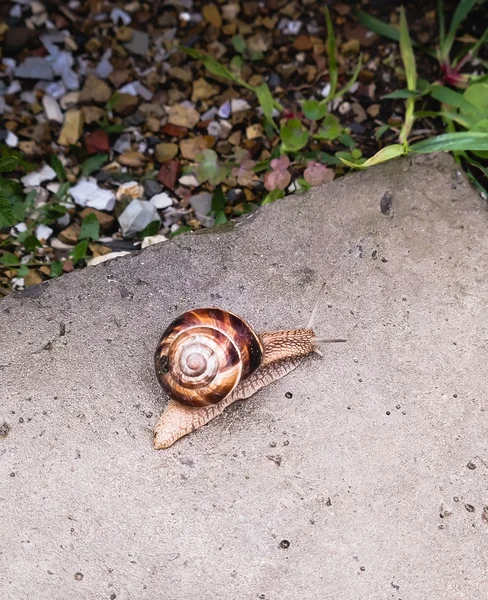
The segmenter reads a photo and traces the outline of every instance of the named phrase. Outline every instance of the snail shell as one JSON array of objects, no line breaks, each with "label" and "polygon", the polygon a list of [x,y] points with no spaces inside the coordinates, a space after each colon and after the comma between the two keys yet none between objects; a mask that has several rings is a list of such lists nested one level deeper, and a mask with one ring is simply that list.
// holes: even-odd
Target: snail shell
[{"label": "snail shell", "polygon": [[182,314],[173,321],[164,332],[158,344],[154,357],[156,373],[161,386],[172,399],[190,407],[203,407],[218,403],[232,392],[242,379],[246,378],[258,368],[261,363],[264,351],[262,341],[245,320],[232,313],[216,308],[199,308]]}]

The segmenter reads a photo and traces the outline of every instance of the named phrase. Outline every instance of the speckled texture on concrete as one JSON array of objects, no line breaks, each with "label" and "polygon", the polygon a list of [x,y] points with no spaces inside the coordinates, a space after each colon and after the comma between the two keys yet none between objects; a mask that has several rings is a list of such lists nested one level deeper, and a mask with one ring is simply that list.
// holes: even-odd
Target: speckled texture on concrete
[{"label": "speckled texture on concrete", "polygon": [[[477,600],[485,597],[488,549],[488,446],[486,366],[488,362],[488,220],[485,205],[458,172],[449,156],[394,162],[274,204],[229,231],[204,235],[185,235],[132,256],[78,272],[0,301],[0,453],[0,600],[114,599],[121,600],[317,600]],[[347,336],[349,343],[325,347],[325,358],[311,357],[294,372],[164,452],[152,449],[152,428],[165,402],[154,376],[151,356],[163,327],[182,310],[212,303],[241,314],[260,330],[304,325],[322,279],[328,282],[328,293],[318,314],[318,331],[325,336]]]}]

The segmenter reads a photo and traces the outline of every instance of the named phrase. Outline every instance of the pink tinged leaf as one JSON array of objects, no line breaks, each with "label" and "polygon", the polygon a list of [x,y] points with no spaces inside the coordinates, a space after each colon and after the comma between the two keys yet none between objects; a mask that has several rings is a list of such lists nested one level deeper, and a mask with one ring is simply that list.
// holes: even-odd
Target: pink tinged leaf
[{"label": "pink tinged leaf", "polygon": [[270,165],[273,170],[283,170],[288,168],[290,164],[290,162],[288,156],[284,155],[279,158],[272,159]]},{"label": "pink tinged leaf", "polygon": [[304,178],[310,185],[315,186],[332,181],[334,177],[334,172],[322,164],[314,161],[310,161],[307,166],[303,174]]},{"label": "pink tinged leaf", "polygon": [[284,190],[289,184],[291,180],[291,174],[286,170],[282,170],[276,171],[277,170],[266,173],[264,177],[264,186],[268,191],[272,191],[276,189]]}]

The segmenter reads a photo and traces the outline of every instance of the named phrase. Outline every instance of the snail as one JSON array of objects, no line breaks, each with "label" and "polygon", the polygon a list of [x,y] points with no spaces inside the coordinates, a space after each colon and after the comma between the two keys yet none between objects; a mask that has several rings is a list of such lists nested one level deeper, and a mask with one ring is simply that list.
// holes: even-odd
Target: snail
[{"label": "snail", "polygon": [[343,342],[347,340],[317,338],[312,328],[324,284],[315,303],[307,326],[301,329],[274,331],[257,334],[243,318],[219,308],[198,308],[184,313],[175,319],[164,332],[156,348],[154,359],[156,374],[161,386],[171,399],[154,428],[154,445],[156,449],[168,448],[177,440],[207,423],[222,413],[225,408],[237,400],[247,399],[260,389],[281,378],[298,366],[304,358],[314,353],[322,355],[317,346],[322,343]]}]

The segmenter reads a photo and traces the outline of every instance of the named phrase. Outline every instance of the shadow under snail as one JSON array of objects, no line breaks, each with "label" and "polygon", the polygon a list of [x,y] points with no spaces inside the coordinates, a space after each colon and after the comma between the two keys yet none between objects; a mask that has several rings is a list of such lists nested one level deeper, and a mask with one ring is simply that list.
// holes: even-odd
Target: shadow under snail
[{"label": "shadow under snail", "polygon": [[324,284],[315,303],[307,326],[301,329],[274,331],[257,334],[245,320],[230,312],[217,308],[198,308],[184,313],[178,317],[167,327],[158,344],[154,358],[156,374],[161,386],[170,397],[170,401],[156,424],[154,431],[154,445],[156,449],[168,448],[180,438],[194,431],[222,413],[225,408],[237,400],[247,399],[260,389],[281,378],[298,366],[304,358],[314,353],[322,355],[317,346],[322,343],[345,342],[345,339],[325,339],[316,337],[312,328]]}]

